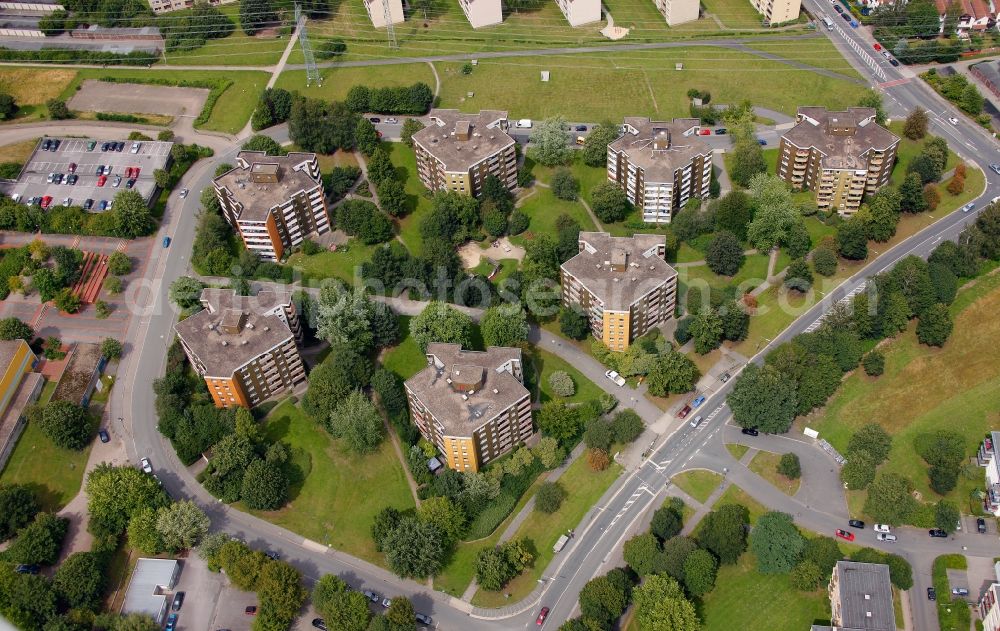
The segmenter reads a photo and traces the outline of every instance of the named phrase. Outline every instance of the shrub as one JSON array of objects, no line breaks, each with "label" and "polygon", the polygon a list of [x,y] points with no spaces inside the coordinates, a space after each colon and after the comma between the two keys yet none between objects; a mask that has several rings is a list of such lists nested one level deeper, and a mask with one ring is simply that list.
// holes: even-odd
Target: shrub
[{"label": "shrub", "polygon": [[572,396],[575,392],[575,385],[570,375],[564,371],[554,371],[549,377],[549,383],[554,393],[561,397],[567,397]]},{"label": "shrub", "polygon": [[789,479],[798,479],[801,475],[801,471],[800,462],[798,456],[794,453],[789,452],[782,455],[782,456],[777,467],[777,472]]},{"label": "shrub", "polygon": [[545,482],[540,485],[535,495],[535,509],[548,514],[556,512],[560,507],[567,494],[563,487],[557,482]]},{"label": "shrub", "polygon": [[867,375],[872,376],[879,376],[883,374],[885,366],[885,357],[880,351],[874,350],[865,355],[862,361],[862,364]]}]

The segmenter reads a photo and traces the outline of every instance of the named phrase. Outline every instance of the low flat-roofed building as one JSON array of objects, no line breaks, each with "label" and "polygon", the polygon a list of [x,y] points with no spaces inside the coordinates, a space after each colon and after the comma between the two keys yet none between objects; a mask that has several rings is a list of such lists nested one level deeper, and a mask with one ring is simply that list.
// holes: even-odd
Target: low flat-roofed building
[{"label": "low flat-roofed building", "polygon": [[519,348],[489,347],[484,351],[463,350],[459,344],[431,343],[426,352],[428,366],[404,383],[412,417],[424,438],[435,444],[450,468],[460,471],[477,471],[496,458],[509,452],[532,435],[530,392],[523,385],[522,353]]},{"label": "low flat-roofed building", "polygon": [[412,135],[418,174],[424,186],[433,191],[448,190],[478,197],[486,177],[492,173],[511,191],[517,186],[517,163],[514,139],[507,132],[509,125],[506,111],[484,110],[477,114],[463,113],[456,110],[433,109],[428,116],[429,125]]},{"label": "low flat-roofed building", "polygon": [[665,235],[637,234],[630,237],[616,237],[600,232],[581,232],[579,236],[579,253],[561,265],[562,304],[568,308],[578,308],[587,316],[593,335],[612,350],[623,351],[637,338],[673,317],[676,302],[677,272],[665,261]]},{"label": "low flat-roofed building", "polygon": [[177,560],[169,559],[139,558],[136,563],[131,575],[121,610],[122,614],[138,613],[151,616],[159,625],[164,623],[169,603],[166,593],[173,589],[176,584],[181,568]]},{"label": "low flat-roofed building", "polygon": [[106,363],[106,359],[103,355],[99,344],[89,343],[76,343],[70,352],[69,360],[52,395],[51,401],[66,401],[87,408],[91,396],[102,371]]}]

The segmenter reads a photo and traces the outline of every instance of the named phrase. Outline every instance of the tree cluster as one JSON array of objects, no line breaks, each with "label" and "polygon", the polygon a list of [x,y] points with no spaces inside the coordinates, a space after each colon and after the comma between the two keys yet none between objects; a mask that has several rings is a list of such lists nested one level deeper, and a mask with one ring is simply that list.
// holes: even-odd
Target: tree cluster
[{"label": "tree cluster", "polygon": [[291,114],[292,96],[290,92],[281,88],[266,88],[261,94],[256,108],[251,119],[251,126],[255,131],[285,122],[289,119]]},{"label": "tree cluster", "polygon": [[535,557],[531,542],[525,539],[512,539],[491,548],[486,548],[478,553],[475,564],[476,580],[481,588],[492,591],[499,591],[511,580],[532,565]]},{"label": "tree cluster", "polygon": [[422,115],[427,113],[433,101],[434,96],[433,91],[428,85],[422,82],[418,82],[409,86],[385,87],[370,88],[363,85],[355,85],[349,89],[345,98],[345,103],[353,112],[362,113],[370,112],[383,114]]}]

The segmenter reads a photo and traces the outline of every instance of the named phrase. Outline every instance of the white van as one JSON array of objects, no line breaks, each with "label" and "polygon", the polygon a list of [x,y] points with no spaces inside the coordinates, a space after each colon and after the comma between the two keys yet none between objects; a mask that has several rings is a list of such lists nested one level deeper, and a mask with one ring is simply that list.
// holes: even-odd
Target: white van
[{"label": "white van", "polygon": [[529,129],[532,127],[532,123],[531,119],[521,119],[515,122],[516,128],[524,128]]}]

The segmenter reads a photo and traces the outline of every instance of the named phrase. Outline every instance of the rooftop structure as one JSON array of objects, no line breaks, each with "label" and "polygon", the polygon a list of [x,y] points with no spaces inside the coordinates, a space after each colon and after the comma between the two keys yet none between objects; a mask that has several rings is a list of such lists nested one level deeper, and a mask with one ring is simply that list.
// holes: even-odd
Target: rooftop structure
[{"label": "rooftop structure", "polygon": [[169,602],[166,595],[175,585],[181,569],[177,560],[170,559],[139,558],[131,575],[121,610],[121,614],[137,613],[151,616],[159,624],[163,624]]}]

